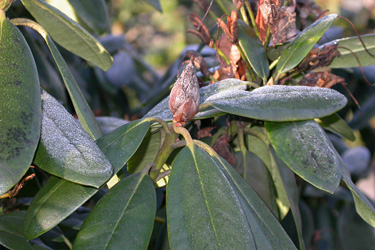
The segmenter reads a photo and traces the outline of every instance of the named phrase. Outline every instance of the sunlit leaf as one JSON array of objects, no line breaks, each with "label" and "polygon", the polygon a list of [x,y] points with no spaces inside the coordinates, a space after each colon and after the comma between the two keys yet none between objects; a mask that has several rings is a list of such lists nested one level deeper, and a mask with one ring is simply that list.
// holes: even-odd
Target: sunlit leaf
[{"label": "sunlit leaf", "polygon": [[32,54],[23,36],[16,26],[15,26],[0,14],[0,101],[0,195],[6,192],[19,181],[29,168],[33,158],[38,142],[40,134],[41,113],[40,89],[37,69]]},{"label": "sunlit leaf", "polygon": [[[28,239],[32,239],[40,235],[53,228],[77,209],[95,194],[99,190],[90,187],[77,184],[52,176],[34,198],[28,210],[25,221],[24,228],[25,235]],[[150,123],[142,121],[135,121],[121,127],[99,139],[96,143],[111,163],[114,169],[114,173],[117,173],[126,163],[132,155],[136,152],[148,130]]]},{"label": "sunlit leaf", "polygon": [[318,124],[325,128],[342,136],[351,141],[355,141],[355,136],[352,130],[342,118],[336,114],[332,114],[332,115],[324,117],[317,119]]},{"label": "sunlit leaf", "polygon": [[124,179],[114,186],[99,202],[91,212],[85,221],[80,230],[75,241],[73,249],[78,250],[95,249],[100,250],[111,249],[115,250],[120,249],[147,249],[148,244],[151,236],[156,210],[156,199],[155,188],[152,181],[149,176],[143,173],[137,173]]},{"label": "sunlit leaf", "polygon": [[43,170],[64,179],[80,184],[92,186],[97,188],[101,186],[104,182],[108,180],[112,174],[112,168],[111,164],[91,137],[83,130],[78,121],[73,118],[58,101],[44,91],[41,96],[42,102],[42,125],[40,142],[35,156],[34,163]]},{"label": "sunlit leaf", "polygon": [[290,86],[274,85],[268,86],[260,87],[250,92],[248,91],[234,90],[226,91],[213,95],[206,99],[203,105],[210,106],[227,113],[255,119],[271,121],[288,121],[303,120],[327,116],[343,108],[347,104],[347,99],[343,95],[336,91],[331,89],[323,88],[300,86]]},{"label": "sunlit leaf", "polygon": [[[340,39],[327,43],[330,44],[336,44],[340,53],[340,57],[335,57],[329,66],[331,68],[340,68],[359,67],[358,59],[362,67],[366,66],[375,65],[375,57],[371,56],[365,49],[358,37],[349,37],[347,38]],[[366,47],[370,53],[375,54],[375,34],[365,35],[361,36],[361,40],[362,39]],[[326,45],[326,44],[321,46],[322,47]]]},{"label": "sunlit leaf", "polygon": [[297,174],[303,179],[317,187],[328,192],[333,193],[339,184],[342,175],[341,164],[341,158],[333,147],[329,139],[321,127],[315,121],[302,121],[300,122],[266,122],[265,124],[270,140],[276,151],[278,156]]},{"label": "sunlit leaf", "polygon": [[243,22],[238,22],[238,34],[239,44],[243,51],[248,61],[257,75],[261,77],[265,81],[267,80],[269,73],[269,66],[267,57],[264,50],[263,46],[260,41],[254,30],[249,27],[248,25]]},{"label": "sunlit leaf", "polygon": [[305,57],[324,34],[331,25],[338,15],[335,14],[331,14],[321,18],[316,21],[311,25],[302,31],[287,47],[283,52],[278,63],[276,67],[277,75],[279,76],[283,73],[287,72],[297,66]]},{"label": "sunlit leaf", "polygon": [[78,24],[60,11],[54,7],[43,1],[37,0],[22,0],[22,2],[25,7],[42,26],[43,26],[56,42],[69,51],[100,67],[104,70],[108,70],[112,65],[112,59],[110,55],[99,42]]}]

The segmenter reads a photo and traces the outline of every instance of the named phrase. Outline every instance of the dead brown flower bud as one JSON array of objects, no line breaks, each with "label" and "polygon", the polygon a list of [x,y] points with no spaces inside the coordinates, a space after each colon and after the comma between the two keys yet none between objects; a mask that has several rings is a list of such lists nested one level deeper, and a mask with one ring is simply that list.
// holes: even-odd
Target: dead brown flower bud
[{"label": "dead brown flower bud", "polygon": [[337,49],[337,45],[331,44],[333,45],[327,45],[322,48],[323,49],[316,48],[310,51],[309,53],[297,68],[300,71],[307,71],[312,70],[319,67],[324,67],[330,65],[333,59],[341,55]]},{"label": "dead brown flower bud", "polygon": [[345,79],[341,77],[327,71],[325,72],[313,72],[305,75],[304,78],[300,81],[300,85],[304,85],[306,86],[330,88],[334,85],[339,84],[345,84]]},{"label": "dead brown flower bud", "polygon": [[191,61],[185,68],[177,79],[171,91],[170,96],[169,103],[169,107],[173,116],[173,122],[178,126],[184,126],[186,122],[192,119],[198,111],[200,98],[199,85],[199,80],[196,74],[196,69]]}]

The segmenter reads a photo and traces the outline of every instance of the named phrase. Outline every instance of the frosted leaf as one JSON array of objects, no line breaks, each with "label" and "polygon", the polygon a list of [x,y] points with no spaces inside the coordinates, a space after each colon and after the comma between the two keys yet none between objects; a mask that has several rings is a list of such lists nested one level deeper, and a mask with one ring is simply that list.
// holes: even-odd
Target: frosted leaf
[{"label": "frosted leaf", "polygon": [[82,128],[79,122],[73,118],[57,100],[44,91],[41,96],[42,102],[42,119],[41,138],[34,161],[37,166],[46,171],[52,174],[70,181],[89,186],[99,187],[112,176],[112,168],[111,164],[93,140]]},{"label": "frosted leaf", "polygon": [[303,121],[299,122],[266,122],[265,125],[271,142],[275,149],[278,156],[297,174],[306,181],[323,190],[333,193],[339,184],[342,175],[341,164],[342,160],[332,145],[328,137],[320,126],[315,121]]},{"label": "frosted leaf", "polygon": [[347,102],[346,97],[335,90],[324,88],[301,86],[287,86],[275,85],[273,86],[266,86],[258,88],[250,92],[234,89],[221,92],[207,98],[204,103],[224,112],[255,119],[271,121],[290,121],[312,119],[327,116],[343,108]]},{"label": "frosted leaf", "polygon": [[343,153],[342,157],[345,164],[349,170],[351,174],[359,175],[364,174],[366,170],[369,166],[371,159],[371,154],[368,148],[362,146],[358,146],[347,150]]},{"label": "frosted leaf", "polygon": [[[246,90],[246,82],[236,79],[225,79],[225,80],[200,88],[200,104],[206,102],[206,99],[213,95],[232,89],[233,90]],[[144,117],[157,117],[162,119],[166,121],[172,121],[173,117],[169,108],[169,97],[167,97],[163,100],[147,113]],[[207,112],[204,111],[198,112],[194,118],[196,119],[200,119],[214,116],[222,112],[216,110],[216,112],[213,111]]]}]

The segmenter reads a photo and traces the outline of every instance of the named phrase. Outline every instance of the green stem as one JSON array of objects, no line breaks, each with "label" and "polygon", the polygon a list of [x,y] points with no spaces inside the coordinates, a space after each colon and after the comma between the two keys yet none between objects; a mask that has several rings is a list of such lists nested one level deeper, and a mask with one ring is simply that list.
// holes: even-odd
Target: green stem
[{"label": "green stem", "polygon": [[172,152],[176,149],[176,145],[175,142],[178,137],[178,134],[173,131],[169,131],[171,132],[167,133],[163,143],[161,147],[158,152],[157,156],[153,163],[153,166],[150,172],[150,177],[155,181],[160,172],[160,171]]},{"label": "green stem", "polygon": [[246,24],[250,27],[251,27],[251,24],[247,16],[245,7],[242,5],[240,8],[240,12],[243,19]]},{"label": "green stem", "polygon": [[0,20],[4,20],[6,18],[5,11],[0,9]]},{"label": "green stem", "polygon": [[236,125],[237,125],[238,137],[240,150],[242,154],[243,158],[243,178],[246,179],[246,154],[247,150],[244,139],[244,125],[239,122],[237,122]]},{"label": "green stem", "polygon": [[270,145],[271,144],[269,138],[265,135],[261,133],[256,132],[252,129],[247,127],[244,128],[244,133],[252,135],[258,138],[263,141],[266,145]]},{"label": "green stem", "polygon": [[216,0],[216,2],[220,8],[223,12],[224,14],[229,15],[229,14],[221,0]]},{"label": "green stem", "polygon": [[269,26],[267,30],[266,37],[264,44],[264,50],[266,54],[267,52],[268,47],[271,37],[271,27]]},{"label": "green stem", "polygon": [[155,117],[147,117],[149,118],[145,118],[144,121],[151,122],[156,122],[160,124],[163,128],[167,135],[168,134],[170,133],[168,126],[165,121],[159,118]]},{"label": "green stem", "polygon": [[255,20],[254,15],[251,8],[249,1],[244,1],[245,3],[245,5],[247,9],[250,16],[250,19],[255,32],[258,37],[259,37],[259,34]]}]

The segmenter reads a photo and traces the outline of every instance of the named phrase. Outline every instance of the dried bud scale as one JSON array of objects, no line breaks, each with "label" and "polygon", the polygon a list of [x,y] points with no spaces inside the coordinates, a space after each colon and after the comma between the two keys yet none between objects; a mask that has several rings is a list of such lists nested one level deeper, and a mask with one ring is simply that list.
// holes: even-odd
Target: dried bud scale
[{"label": "dried bud scale", "polygon": [[170,94],[169,107],[173,116],[173,122],[178,126],[184,126],[186,122],[193,118],[198,111],[200,98],[199,85],[199,80],[196,73],[196,70],[192,62],[189,62],[186,66],[178,78],[173,87]]}]

